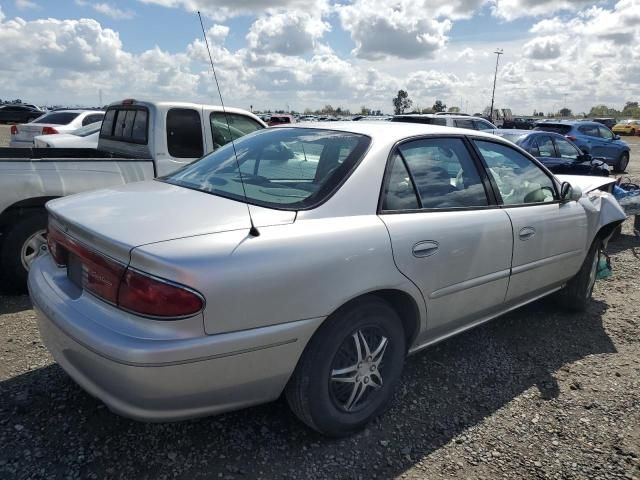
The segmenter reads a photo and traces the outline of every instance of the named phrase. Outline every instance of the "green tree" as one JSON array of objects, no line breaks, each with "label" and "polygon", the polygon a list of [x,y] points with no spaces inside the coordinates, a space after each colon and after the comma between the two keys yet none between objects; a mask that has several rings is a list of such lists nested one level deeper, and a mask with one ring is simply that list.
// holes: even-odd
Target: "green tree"
[{"label": "green tree", "polygon": [[413,101],[409,97],[406,91],[401,89],[398,92],[397,96],[393,98],[392,102],[394,107],[394,112],[396,115],[404,113],[406,110],[411,108]]},{"label": "green tree", "polygon": [[453,107],[449,107],[447,111],[450,113],[460,113],[460,108],[456,106],[451,106]]},{"label": "green tree", "polygon": [[592,107],[587,116],[594,117],[611,116],[615,116],[620,115],[620,112],[613,108],[607,106],[603,104],[597,105]]},{"label": "green tree", "polygon": [[432,108],[434,112],[443,112],[447,110],[446,104],[445,104],[440,100],[436,100]]},{"label": "green tree", "polygon": [[363,105],[364,106],[361,106],[360,114],[363,115],[370,115],[371,113],[371,109]]},{"label": "green tree", "polygon": [[434,113],[434,110],[431,108],[425,108],[421,110],[422,115],[423,114],[430,114]]},{"label": "green tree", "polygon": [[565,107],[559,111],[560,116],[563,117],[568,117],[572,116],[572,112],[569,108]]}]

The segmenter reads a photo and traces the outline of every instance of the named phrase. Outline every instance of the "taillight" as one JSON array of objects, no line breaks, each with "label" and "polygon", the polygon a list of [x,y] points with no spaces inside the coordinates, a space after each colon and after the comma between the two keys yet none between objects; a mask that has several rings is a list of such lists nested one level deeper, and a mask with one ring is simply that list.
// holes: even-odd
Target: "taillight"
[{"label": "taillight", "polygon": [[46,126],[42,128],[42,132],[40,133],[43,135],[57,134],[59,133],[55,128],[47,126]]},{"label": "taillight", "polygon": [[578,139],[575,136],[571,135],[565,135],[565,138],[571,141],[575,141]]},{"label": "taillight", "polygon": [[49,251],[57,265],[68,269],[68,276],[79,286],[100,298],[122,309],[138,314],[164,319],[180,318],[198,313],[204,306],[204,301],[200,295],[185,287],[138,272],[112,259],[90,249],[50,225],[47,238]]},{"label": "taillight", "polygon": [[159,280],[134,270],[128,269],[125,274],[119,289],[118,302],[119,307],[132,312],[148,316],[163,318],[172,318],[189,316],[199,312],[204,306],[202,298],[195,293],[181,286]]},{"label": "taillight", "polygon": [[18,131],[18,129],[16,125],[12,125],[10,129],[10,134],[13,135],[17,135]]}]

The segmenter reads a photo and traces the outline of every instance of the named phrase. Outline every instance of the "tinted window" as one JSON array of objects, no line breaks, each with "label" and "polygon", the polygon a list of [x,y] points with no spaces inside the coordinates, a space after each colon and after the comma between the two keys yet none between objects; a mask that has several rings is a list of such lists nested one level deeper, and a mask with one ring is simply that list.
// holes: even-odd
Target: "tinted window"
[{"label": "tinted window", "polygon": [[612,139],[613,137],[613,133],[606,127],[599,126],[598,128],[600,136],[603,138],[608,139]]},{"label": "tinted window", "polygon": [[557,133],[564,135],[568,134],[571,130],[572,127],[569,125],[555,124],[551,124],[541,123],[536,126],[535,130],[546,131]]},{"label": "tinted window", "polygon": [[87,115],[83,120],[82,125],[85,126],[93,123],[98,122],[103,118],[104,114],[100,113],[102,114],[95,114]]},{"label": "tinted window", "polygon": [[105,114],[101,128],[101,136],[107,137],[112,135],[113,125],[114,120],[116,112],[116,109],[110,109]]},{"label": "tinted window", "polygon": [[[243,201],[243,181],[248,201],[274,208],[300,209],[310,207],[326,199],[341,182],[351,172],[366,150],[370,142],[369,137],[349,133],[308,128],[279,128],[267,129],[255,134],[242,137],[234,142],[237,158],[231,144],[227,144],[214,152],[163,179],[167,182],[238,200]],[[341,162],[345,149],[350,152]]]},{"label": "tinted window", "polygon": [[498,188],[504,204],[511,205],[534,203],[551,202],[555,200],[555,190],[551,178],[537,165],[528,158],[508,146],[491,142],[476,140],[474,141],[486,163],[490,174]]},{"label": "tinted window", "polygon": [[203,141],[200,115],[198,111],[191,109],[180,109],[176,108],[168,111],[166,125],[167,133],[167,143],[169,154],[174,157],[179,158],[197,158],[203,156]]},{"label": "tinted window", "polygon": [[486,121],[480,120],[474,120],[474,125],[476,130],[494,130],[496,127],[492,124]]},{"label": "tinted window", "polygon": [[580,151],[566,140],[562,138],[554,138],[554,140],[559,156],[566,159],[577,160],[581,153]]},{"label": "tinted window", "polygon": [[[230,142],[231,138],[236,139],[242,136],[257,130],[265,128],[254,120],[244,115],[229,113],[226,114],[226,118],[224,112],[212,112],[210,116],[211,127],[213,139],[213,146],[214,150]],[[225,123],[228,119],[229,124]]]},{"label": "tinted window", "polygon": [[534,141],[537,147],[538,153],[539,154],[535,156],[546,157],[556,157],[556,153],[551,137],[546,135],[542,136],[542,135],[536,137]]},{"label": "tinted window", "polygon": [[404,159],[411,174],[423,208],[442,208],[486,206],[488,204],[484,188],[474,164],[462,140],[457,138],[443,138],[418,140],[402,144],[399,148],[400,152]]},{"label": "tinted window", "polygon": [[110,108],[106,113],[103,118],[100,136],[112,140],[143,144],[147,143],[147,127],[148,113],[146,109],[136,108],[117,108]]},{"label": "tinted window", "polygon": [[456,127],[460,128],[473,129],[474,129],[474,124],[472,120],[468,119],[455,119],[454,122]]},{"label": "tinted window", "polygon": [[578,128],[578,130],[583,134],[589,136],[595,137],[599,137],[600,135],[598,131],[598,127],[594,125],[583,125]]},{"label": "tinted window", "polygon": [[419,208],[419,202],[411,179],[401,156],[397,153],[393,156],[391,167],[383,196],[383,200],[382,209],[387,211],[410,210]]},{"label": "tinted window", "polygon": [[73,121],[77,116],[78,118],[79,113],[69,112],[55,112],[44,115],[31,123],[46,124],[67,125]]},{"label": "tinted window", "polygon": [[391,119],[391,121],[396,122],[413,123],[430,124],[437,125],[446,126],[446,119],[444,116],[438,117],[414,116],[396,116]]}]

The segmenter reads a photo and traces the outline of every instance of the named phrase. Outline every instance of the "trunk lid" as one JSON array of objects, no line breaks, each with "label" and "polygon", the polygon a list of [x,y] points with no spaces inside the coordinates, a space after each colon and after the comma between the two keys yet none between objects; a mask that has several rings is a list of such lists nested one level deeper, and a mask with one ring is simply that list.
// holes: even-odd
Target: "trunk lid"
[{"label": "trunk lid", "polygon": [[[247,204],[217,196],[158,181],[145,181],[101,190],[77,194],[50,201],[46,206],[59,229],[94,249],[124,263],[128,263],[130,250],[142,245],[193,236],[250,228]],[[295,219],[296,212],[275,210],[250,205],[254,223],[258,228],[266,226],[292,223]]]},{"label": "trunk lid", "polygon": [[73,129],[65,125],[42,123],[29,123],[27,124],[23,124],[17,125],[17,133],[14,138],[15,140],[20,141],[33,141],[34,137],[42,134],[43,127],[50,127],[55,129],[60,133],[65,133]]}]

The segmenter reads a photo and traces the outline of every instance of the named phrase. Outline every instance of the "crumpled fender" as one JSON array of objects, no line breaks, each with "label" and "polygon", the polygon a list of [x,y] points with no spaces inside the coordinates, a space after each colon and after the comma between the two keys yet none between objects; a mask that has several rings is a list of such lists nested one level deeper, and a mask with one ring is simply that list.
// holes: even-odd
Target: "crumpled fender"
[{"label": "crumpled fender", "polygon": [[[587,213],[588,229],[589,234],[587,238],[593,239],[598,232],[605,226],[614,223],[623,222],[626,218],[626,214],[613,195],[600,190],[594,190],[583,194],[579,201]],[[603,239],[606,247],[608,238]]]}]

